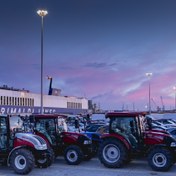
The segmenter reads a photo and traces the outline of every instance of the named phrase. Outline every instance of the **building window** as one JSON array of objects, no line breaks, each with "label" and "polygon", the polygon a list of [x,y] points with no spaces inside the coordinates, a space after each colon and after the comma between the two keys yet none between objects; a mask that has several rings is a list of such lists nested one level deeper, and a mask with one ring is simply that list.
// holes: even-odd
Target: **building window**
[{"label": "building window", "polygon": [[68,102],[67,103],[67,108],[74,109],[82,109],[82,103]]}]

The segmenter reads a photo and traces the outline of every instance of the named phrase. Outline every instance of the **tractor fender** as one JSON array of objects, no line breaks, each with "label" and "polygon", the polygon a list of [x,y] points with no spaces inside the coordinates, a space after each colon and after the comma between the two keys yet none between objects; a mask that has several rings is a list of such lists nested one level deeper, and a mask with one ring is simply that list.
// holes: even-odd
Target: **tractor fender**
[{"label": "tractor fender", "polygon": [[153,145],[149,146],[148,150],[147,151],[146,150],[147,154],[151,151],[156,148],[165,148],[169,150],[170,150],[168,146],[165,144],[156,144],[158,145]]},{"label": "tractor fender", "polygon": [[123,144],[126,146],[127,150],[131,150],[132,147],[128,139],[123,136],[119,134],[105,134],[101,136],[101,138],[103,141],[107,139],[114,138],[112,139],[118,140]]},{"label": "tractor fender", "polygon": [[7,159],[7,163],[8,167],[10,163],[10,157],[13,152],[18,149],[26,148],[29,149],[29,147],[25,146],[18,146],[14,148],[10,151],[10,152]]}]

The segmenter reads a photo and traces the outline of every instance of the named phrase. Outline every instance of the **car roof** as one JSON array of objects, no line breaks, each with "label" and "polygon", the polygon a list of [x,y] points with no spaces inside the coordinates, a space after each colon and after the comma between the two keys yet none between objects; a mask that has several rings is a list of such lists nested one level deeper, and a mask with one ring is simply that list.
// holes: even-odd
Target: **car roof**
[{"label": "car roof", "polygon": [[34,117],[39,118],[67,118],[67,116],[62,114],[33,114],[30,116]]}]

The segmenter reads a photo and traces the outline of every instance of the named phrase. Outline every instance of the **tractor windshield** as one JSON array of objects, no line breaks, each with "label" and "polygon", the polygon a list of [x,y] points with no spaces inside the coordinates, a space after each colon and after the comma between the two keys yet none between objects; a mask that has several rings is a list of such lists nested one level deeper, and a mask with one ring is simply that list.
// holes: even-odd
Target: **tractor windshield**
[{"label": "tractor windshield", "polygon": [[111,130],[116,133],[122,133],[126,134],[131,133],[135,130],[134,125],[135,125],[134,120],[134,118],[130,117],[124,117],[126,118],[122,117],[117,117],[119,118],[115,118],[111,119]]},{"label": "tractor windshield", "polygon": [[113,117],[112,119],[111,117],[110,124],[110,132],[112,133],[116,133],[122,136],[128,140],[131,144],[134,147],[132,148],[136,148],[138,144],[138,131],[136,126],[137,124],[134,117]]},{"label": "tractor windshield", "polygon": [[45,136],[46,136],[50,143],[52,144],[56,142],[55,136],[56,134],[56,132],[55,119],[45,118],[41,118],[37,119],[36,117],[35,131],[36,130],[41,133]]}]

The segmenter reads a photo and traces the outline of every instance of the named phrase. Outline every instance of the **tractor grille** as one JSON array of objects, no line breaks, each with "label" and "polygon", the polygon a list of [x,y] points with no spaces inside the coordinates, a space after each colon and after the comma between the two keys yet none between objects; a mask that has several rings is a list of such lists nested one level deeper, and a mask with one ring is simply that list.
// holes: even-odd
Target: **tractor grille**
[{"label": "tractor grille", "polygon": [[44,144],[46,144],[45,140],[39,136],[35,135],[34,137],[43,145]]}]

